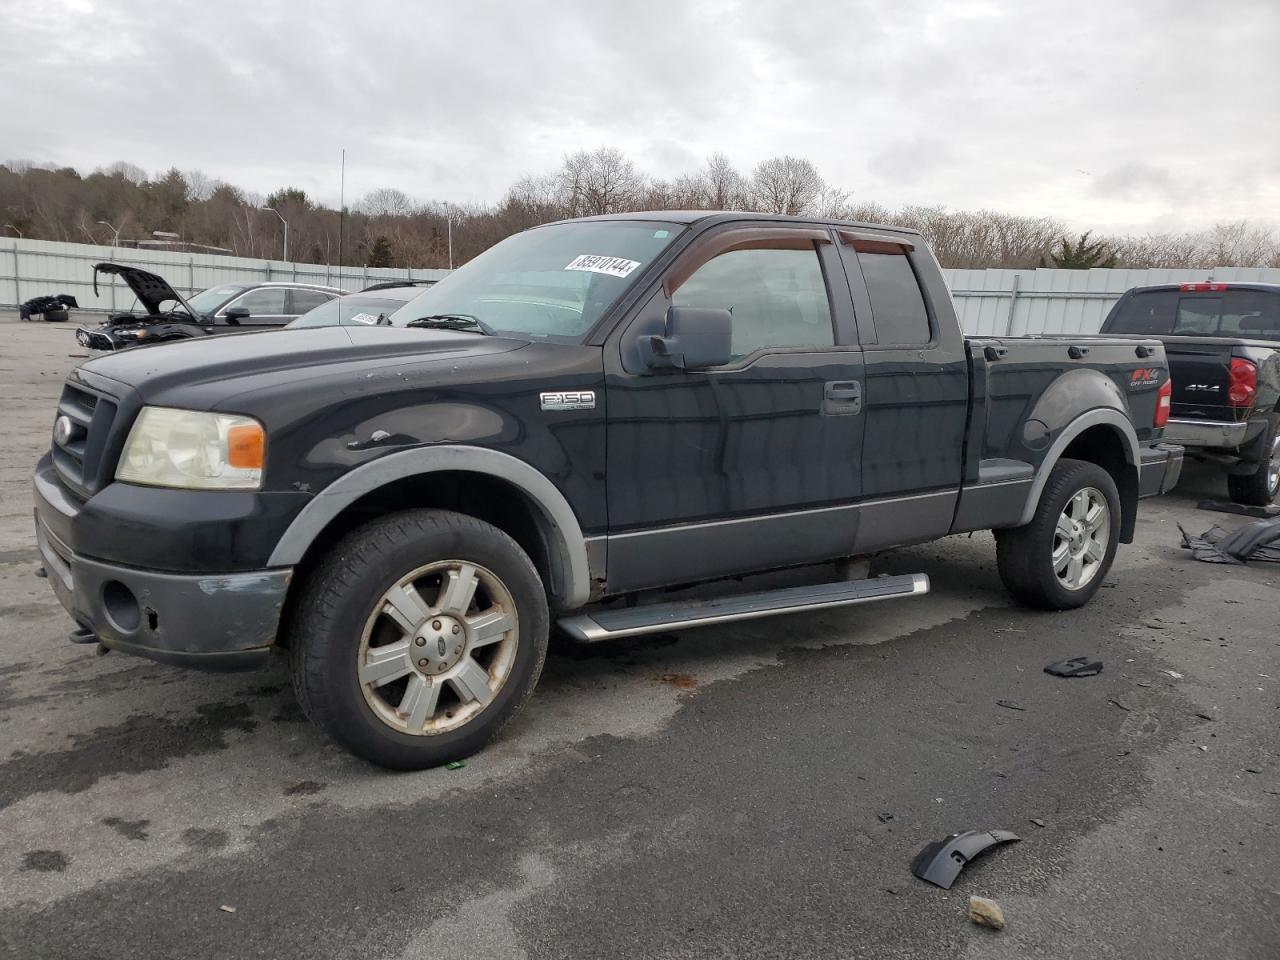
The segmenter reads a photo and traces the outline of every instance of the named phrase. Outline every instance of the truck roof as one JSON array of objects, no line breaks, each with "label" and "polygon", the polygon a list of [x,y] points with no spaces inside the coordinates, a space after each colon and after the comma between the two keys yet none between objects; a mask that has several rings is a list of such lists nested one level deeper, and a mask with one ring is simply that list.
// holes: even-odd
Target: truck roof
[{"label": "truck roof", "polygon": [[1169,290],[1184,292],[1219,292],[1234,289],[1244,289],[1275,293],[1280,293],[1280,283],[1272,283],[1257,281],[1210,281],[1191,281],[1173,282],[1132,287],[1128,292],[1133,293]]},{"label": "truck roof", "polygon": [[880,230],[919,236],[919,231],[905,227],[820,217],[793,216],[746,211],[666,210],[609,214],[563,220],[558,223],[613,221],[624,220],[661,221],[693,225],[743,220],[806,224],[819,223],[839,227]]}]

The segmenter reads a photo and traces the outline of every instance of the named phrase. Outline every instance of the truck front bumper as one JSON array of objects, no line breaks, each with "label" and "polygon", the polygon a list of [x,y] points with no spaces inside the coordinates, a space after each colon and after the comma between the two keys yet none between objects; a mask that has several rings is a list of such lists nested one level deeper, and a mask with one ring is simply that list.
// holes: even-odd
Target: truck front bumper
[{"label": "truck front bumper", "polygon": [[221,671],[253,668],[267,659],[274,645],[293,569],[288,568],[229,573],[177,574],[106,562],[77,554],[54,533],[46,519],[57,513],[56,526],[74,524],[77,512],[76,503],[37,482],[34,489],[36,539],[49,582],[60,603],[80,626],[94,633],[105,647],[175,665]]},{"label": "truck front bumper", "polygon": [[1140,452],[1139,477],[1139,497],[1156,496],[1167,492],[1175,487],[1180,477],[1184,456],[1184,447],[1174,443],[1161,443],[1148,447],[1142,448]]}]

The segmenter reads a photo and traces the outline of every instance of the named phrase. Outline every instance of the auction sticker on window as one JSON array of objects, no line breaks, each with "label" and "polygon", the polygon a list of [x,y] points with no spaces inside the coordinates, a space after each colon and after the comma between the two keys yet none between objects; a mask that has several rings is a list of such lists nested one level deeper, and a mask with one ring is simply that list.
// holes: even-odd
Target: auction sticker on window
[{"label": "auction sticker on window", "polygon": [[578,256],[563,269],[599,273],[617,277],[624,278],[640,266],[640,262],[618,257],[585,254]]},{"label": "auction sticker on window", "polygon": [[352,322],[368,325],[377,325],[380,319],[379,315],[375,315],[364,312],[353,314],[350,318]]}]

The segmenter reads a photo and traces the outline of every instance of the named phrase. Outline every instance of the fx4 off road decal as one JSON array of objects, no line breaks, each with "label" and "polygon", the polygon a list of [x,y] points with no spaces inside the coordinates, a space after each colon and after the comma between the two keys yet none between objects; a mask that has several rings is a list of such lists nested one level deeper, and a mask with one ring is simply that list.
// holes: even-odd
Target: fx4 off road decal
[{"label": "fx4 off road decal", "polygon": [[1137,368],[1132,372],[1130,383],[1131,388],[1149,386],[1158,383],[1160,379],[1160,372],[1159,368]]}]

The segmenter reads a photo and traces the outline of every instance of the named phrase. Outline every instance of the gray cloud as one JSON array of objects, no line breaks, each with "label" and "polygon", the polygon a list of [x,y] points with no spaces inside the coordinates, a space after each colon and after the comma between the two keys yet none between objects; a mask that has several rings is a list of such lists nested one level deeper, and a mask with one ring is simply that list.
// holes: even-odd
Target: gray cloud
[{"label": "gray cloud", "polygon": [[1053,214],[1081,226],[1139,230],[1153,224],[1194,227],[1243,216],[1280,218],[1280,125],[1270,122],[1280,81],[1280,5],[1271,0],[1219,0],[1211,13],[1178,0],[1044,4],[1005,0],[965,0],[950,4],[855,2],[660,2],[638,5],[538,0],[460,4],[141,0],[0,0],[0,155],[92,167],[125,158],[153,170],[177,165],[263,192],[289,182],[336,202],[338,150],[348,150],[348,197],[389,185],[424,199],[495,201],[518,175],[552,169],[566,152],[606,144],[621,147],[653,176],[674,177],[719,149],[745,169],[774,154],[810,157],[826,178],[860,199]]}]

